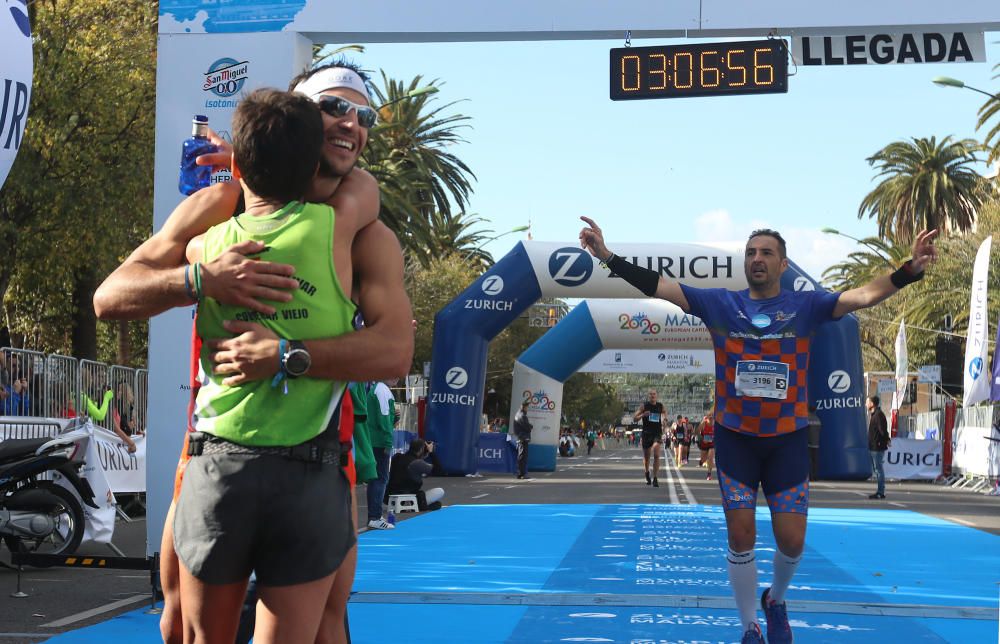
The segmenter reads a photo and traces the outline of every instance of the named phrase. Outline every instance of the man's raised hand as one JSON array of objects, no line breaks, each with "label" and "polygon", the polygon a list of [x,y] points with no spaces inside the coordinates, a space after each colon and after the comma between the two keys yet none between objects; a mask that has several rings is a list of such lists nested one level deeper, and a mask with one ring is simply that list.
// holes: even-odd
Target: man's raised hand
[{"label": "man's raised hand", "polygon": [[595,221],[585,216],[579,217],[588,225],[581,230],[579,237],[581,243],[581,247],[586,249],[594,256],[602,261],[606,260],[611,254],[605,245],[602,231],[597,225]]},{"label": "man's raised hand", "polygon": [[929,264],[934,263],[937,259],[937,251],[933,241],[937,236],[939,231],[935,229],[930,230],[924,229],[915,237],[912,253],[911,265],[916,273],[923,271]]}]

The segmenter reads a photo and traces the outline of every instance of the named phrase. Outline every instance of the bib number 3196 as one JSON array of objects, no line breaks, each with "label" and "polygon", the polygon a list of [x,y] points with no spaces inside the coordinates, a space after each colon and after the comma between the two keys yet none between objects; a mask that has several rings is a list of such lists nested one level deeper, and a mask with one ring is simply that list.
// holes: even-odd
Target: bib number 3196
[{"label": "bib number 3196", "polygon": [[783,362],[761,361],[738,361],[736,372],[736,391],[738,395],[759,397],[784,400],[787,396],[789,366]]}]

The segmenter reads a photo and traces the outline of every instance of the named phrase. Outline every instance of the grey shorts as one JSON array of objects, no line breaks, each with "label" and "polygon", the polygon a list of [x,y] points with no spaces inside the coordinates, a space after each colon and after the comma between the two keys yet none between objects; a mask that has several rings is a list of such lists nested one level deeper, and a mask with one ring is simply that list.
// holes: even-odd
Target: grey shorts
[{"label": "grey shorts", "polygon": [[325,577],[337,569],[356,540],[350,514],[350,486],[341,468],[334,464],[307,463],[276,455],[212,453],[192,457],[187,466],[174,517],[174,546],[181,562],[191,574],[207,584],[227,584],[246,579],[253,569],[259,584],[267,586],[283,586],[305,583]]}]

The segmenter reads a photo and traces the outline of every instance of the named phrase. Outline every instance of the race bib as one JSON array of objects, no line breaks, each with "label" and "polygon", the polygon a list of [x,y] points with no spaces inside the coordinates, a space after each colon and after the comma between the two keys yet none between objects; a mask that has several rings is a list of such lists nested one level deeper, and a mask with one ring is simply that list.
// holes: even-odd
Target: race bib
[{"label": "race bib", "polygon": [[781,362],[763,361],[737,361],[735,389],[738,395],[759,397],[775,399],[785,399],[787,395],[789,368],[787,364]]},{"label": "race bib", "polygon": [[659,423],[660,421],[660,414],[658,413],[653,413],[651,412],[648,418],[649,422],[654,423]]}]

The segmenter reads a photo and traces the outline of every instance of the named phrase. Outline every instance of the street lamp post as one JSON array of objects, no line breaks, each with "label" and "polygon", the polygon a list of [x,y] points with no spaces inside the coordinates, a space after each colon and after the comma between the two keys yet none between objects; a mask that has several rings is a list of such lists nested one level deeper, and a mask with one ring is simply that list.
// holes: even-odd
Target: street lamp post
[{"label": "street lamp post", "polygon": [[945,87],[965,88],[982,94],[994,99],[1000,99],[1000,96],[991,93],[984,90],[973,87],[966,84],[962,81],[954,78],[941,76],[931,79],[933,83],[940,86]]}]

